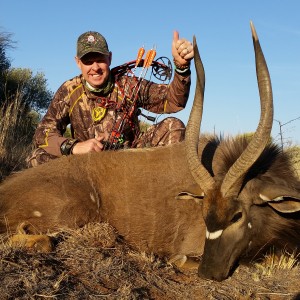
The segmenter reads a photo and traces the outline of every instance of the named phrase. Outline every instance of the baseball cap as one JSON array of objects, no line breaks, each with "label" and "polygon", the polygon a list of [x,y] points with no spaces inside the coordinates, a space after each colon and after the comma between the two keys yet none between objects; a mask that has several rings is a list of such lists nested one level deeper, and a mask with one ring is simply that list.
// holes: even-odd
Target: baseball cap
[{"label": "baseball cap", "polygon": [[95,52],[103,54],[108,55],[109,53],[108,45],[105,38],[99,33],[94,31],[89,31],[82,34],[78,37],[77,44],[77,58],[81,58],[86,54],[91,52]]}]

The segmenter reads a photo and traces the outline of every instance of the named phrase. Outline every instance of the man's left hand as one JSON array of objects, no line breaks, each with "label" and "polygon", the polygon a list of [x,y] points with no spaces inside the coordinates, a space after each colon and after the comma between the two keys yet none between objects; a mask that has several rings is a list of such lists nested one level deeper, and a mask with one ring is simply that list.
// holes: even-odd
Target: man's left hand
[{"label": "man's left hand", "polygon": [[172,50],[172,54],[176,64],[182,66],[188,66],[190,62],[193,58],[194,57],[194,53],[193,46],[191,42],[183,38],[181,40],[179,37],[179,33],[176,31],[174,31],[173,35]]}]

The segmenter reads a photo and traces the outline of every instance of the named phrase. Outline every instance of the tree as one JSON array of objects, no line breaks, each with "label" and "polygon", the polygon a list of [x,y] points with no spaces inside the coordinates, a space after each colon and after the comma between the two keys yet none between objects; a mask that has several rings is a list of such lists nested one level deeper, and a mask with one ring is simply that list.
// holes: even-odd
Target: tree
[{"label": "tree", "polygon": [[6,55],[6,50],[9,48],[14,48],[14,43],[12,40],[12,34],[3,32],[0,32],[0,95],[3,94],[4,84],[3,84],[5,81],[5,73],[10,67],[10,62],[7,56]]},{"label": "tree", "polygon": [[9,69],[10,65],[10,62],[6,55],[6,50],[9,48],[14,48],[15,41],[12,41],[12,34],[3,32],[0,32],[0,74]]},{"label": "tree", "polygon": [[31,151],[32,142],[32,138],[39,119],[39,112],[47,108],[52,98],[53,94],[47,87],[47,81],[43,73],[38,73],[34,75],[30,69],[15,68],[11,68],[11,64],[6,54],[6,50],[13,47],[14,43],[11,38],[11,34],[0,32],[0,181],[13,171],[18,171],[26,166],[26,158]]},{"label": "tree", "polygon": [[30,69],[13,68],[5,71],[5,79],[4,90],[2,95],[0,95],[0,101],[8,103],[12,101],[17,97],[22,97],[22,99],[24,106],[27,111],[32,110],[39,111],[47,108],[53,96],[53,93],[47,89],[47,81],[43,73],[38,73],[34,76],[33,73]]},{"label": "tree", "polygon": [[47,108],[52,98],[53,93],[47,89],[47,81],[43,73],[37,73],[35,76],[30,69],[12,68],[10,61],[6,54],[7,49],[11,48],[15,48],[15,43],[12,39],[12,33],[0,32],[0,107],[7,107],[11,101],[15,101],[15,97],[21,98],[23,102],[25,111],[24,112],[26,113],[32,109],[38,111],[42,110]]}]

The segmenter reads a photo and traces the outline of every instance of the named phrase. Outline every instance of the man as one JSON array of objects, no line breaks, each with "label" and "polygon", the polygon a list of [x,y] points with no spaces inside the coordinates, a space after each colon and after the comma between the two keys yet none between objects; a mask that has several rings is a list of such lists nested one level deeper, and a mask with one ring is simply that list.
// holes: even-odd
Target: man
[{"label": "man", "polygon": [[[175,69],[174,77],[170,85],[159,84],[143,80],[138,90],[137,101],[129,118],[128,105],[132,105],[131,97],[136,85],[135,79],[119,72],[117,68],[110,69],[112,54],[104,37],[98,32],[90,31],[80,35],[77,41],[77,54],[75,58],[77,65],[81,71],[81,74],[63,83],[55,94],[47,112],[38,126],[34,137],[34,141],[37,147],[28,160],[28,167],[36,166],[63,155],[87,153],[93,151],[99,152],[105,150],[128,147],[161,146],[183,140],[185,127],[183,123],[177,118],[167,118],[157,124],[152,126],[144,133],[140,133],[138,121],[138,107],[142,108],[154,113],[172,113],[182,110],[187,102],[190,89],[190,62],[194,55],[193,48],[191,42],[185,39],[179,39],[179,34],[175,31],[173,35],[172,52]],[[64,134],[68,125],[71,125],[72,138],[66,138]]]}]

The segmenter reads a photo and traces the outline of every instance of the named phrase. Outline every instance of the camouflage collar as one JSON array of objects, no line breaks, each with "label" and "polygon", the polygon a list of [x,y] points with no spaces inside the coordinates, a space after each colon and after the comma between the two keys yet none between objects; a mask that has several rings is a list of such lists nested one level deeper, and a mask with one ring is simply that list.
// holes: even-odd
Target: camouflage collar
[{"label": "camouflage collar", "polygon": [[110,93],[114,85],[114,81],[112,79],[111,72],[105,86],[101,88],[96,88],[92,86],[85,80],[83,80],[84,83],[86,88],[90,91],[94,93],[100,93],[104,95],[106,95]]}]

